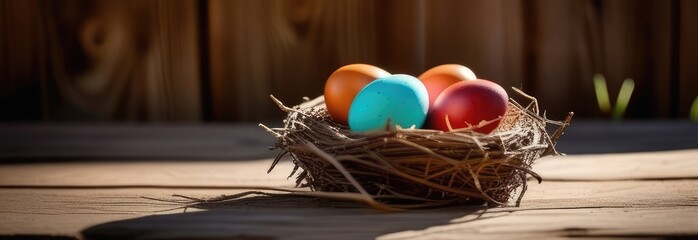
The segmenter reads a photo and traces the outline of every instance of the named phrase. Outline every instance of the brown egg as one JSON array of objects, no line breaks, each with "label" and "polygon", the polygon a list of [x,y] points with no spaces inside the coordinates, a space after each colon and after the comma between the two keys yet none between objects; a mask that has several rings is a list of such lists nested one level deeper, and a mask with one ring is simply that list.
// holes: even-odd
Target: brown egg
[{"label": "brown egg", "polygon": [[427,89],[429,96],[429,107],[432,108],[435,101],[441,92],[453,84],[461,81],[477,79],[473,71],[463,65],[455,64],[444,64],[431,68],[419,76],[420,79]]},{"label": "brown egg", "polygon": [[364,64],[351,64],[342,67],[337,70],[327,79],[324,91],[325,102],[329,113],[335,122],[345,125],[348,125],[348,116],[351,105],[356,95],[370,82],[378,78],[389,76],[391,74],[384,70],[372,65]]}]

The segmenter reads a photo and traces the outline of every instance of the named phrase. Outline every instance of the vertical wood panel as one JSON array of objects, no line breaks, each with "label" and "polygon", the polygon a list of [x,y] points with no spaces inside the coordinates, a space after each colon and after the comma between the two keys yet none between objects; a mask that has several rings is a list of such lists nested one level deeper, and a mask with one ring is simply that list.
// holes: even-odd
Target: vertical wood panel
[{"label": "vertical wood panel", "polygon": [[426,67],[422,71],[437,65],[449,63],[458,63],[470,67],[478,77],[498,82],[506,88],[513,86],[521,87],[522,83],[521,55],[522,51],[521,47],[522,33],[520,2],[514,1],[429,1],[426,6],[428,11],[426,15]]},{"label": "vertical wood panel", "polygon": [[130,120],[159,121],[163,120],[196,121],[203,117],[202,106],[206,106],[207,119],[229,121],[252,121],[281,118],[282,114],[267,97],[272,93],[288,104],[300,103],[302,96],[314,97],[321,94],[326,76],[342,65],[359,62],[377,65],[391,72],[417,75],[433,66],[446,63],[458,63],[471,67],[479,77],[496,81],[505,87],[516,86],[536,95],[551,117],[560,117],[570,110],[587,117],[607,117],[598,111],[591,78],[594,73],[603,73],[607,77],[611,100],[615,100],[622,81],[629,76],[636,80],[636,89],[626,114],[628,118],[685,117],[698,92],[698,46],[698,2],[690,0],[612,0],[608,1],[510,0],[356,0],[325,1],[317,0],[224,1],[216,0],[198,2],[194,0],[116,1],[65,0],[60,2],[33,0],[5,0],[0,2],[0,104],[3,111],[0,120],[23,120],[30,119],[94,121]]},{"label": "vertical wood panel", "polygon": [[[539,100],[542,108],[554,110],[550,112],[551,117],[560,118],[565,112],[557,112],[567,107],[571,111],[584,112],[583,107],[595,103],[584,99],[575,99],[573,95],[574,83],[580,83],[585,80],[580,75],[580,67],[579,56],[576,50],[577,42],[581,40],[583,6],[581,1],[536,1],[537,15],[535,24],[539,25],[535,43],[536,47],[536,75],[537,79],[533,79],[533,93]],[[591,85],[583,85],[587,87]]]},{"label": "vertical wood panel", "polygon": [[[8,67],[1,71],[8,81],[18,82],[14,89],[22,89],[23,84],[29,86],[31,93],[18,93],[19,98],[28,97],[42,99],[43,119],[50,120],[108,121],[113,120],[198,120],[200,116],[198,55],[195,1],[100,1],[68,0],[59,2],[27,0],[3,2],[3,12],[7,11],[3,23],[3,32],[12,37],[1,45],[14,52],[3,53],[3,65]],[[32,104],[12,102],[20,107],[32,107]],[[3,97],[13,95],[2,92]]]},{"label": "vertical wood panel", "polygon": [[671,24],[670,5],[668,1],[634,1],[630,0],[602,1],[564,1],[540,0],[535,2],[536,23],[539,30],[535,37],[536,79],[530,79],[535,85],[534,92],[543,106],[558,112],[565,109],[573,110],[583,116],[602,116],[596,106],[596,101],[591,77],[595,73],[603,73],[606,77],[611,99],[614,103],[622,82],[626,78],[633,78],[636,84],[626,117],[670,117],[670,94],[671,35],[669,31]]},{"label": "vertical wood panel", "polygon": [[41,86],[44,75],[41,69],[45,61],[45,51],[43,47],[45,43],[42,22],[44,21],[37,1],[13,0],[0,1],[0,120],[13,120],[11,121],[38,119],[42,117],[42,105]]},{"label": "vertical wood panel", "polygon": [[212,0],[210,7],[210,43],[213,108],[214,118],[218,120],[236,120],[249,121],[267,118],[278,118],[282,114],[267,96],[273,94],[288,104],[300,103],[302,96],[314,97],[322,94],[325,79],[333,71],[342,65],[357,62],[376,64],[376,25],[373,1],[257,1],[253,0],[235,1]]},{"label": "vertical wood panel", "polygon": [[534,36],[527,36],[529,43],[526,50],[534,63],[528,71],[534,71],[524,83],[524,89],[531,88],[531,93],[538,98],[541,108],[549,110],[548,115],[553,118],[562,118],[567,111],[573,111],[581,115],[587,115],[591,113],[596,105],[591,79],[594,69],[586,63],[591,56],[586,54],[591,48],[588,34],[585,30],[585,2],[579,1],[560,1],[541,0],[527,3],[532,10],[525,14],[536,14],[528,18],[535,31],[526,34],[534,34]]},{"label": "vertical wood panel", "polygon": [[678,110],[680,119],[688,116],[689,109],[692,103],[698,96],[698,1],[686,0],[681,0],[679,4],[680,24],[680,36],[678,51],[679,49],[679,83]]},{"label": "vertical wood panel", "polygon": [[635,91],[628,107],[630,117],[669,117],[670,111],[668,106],[671,96],[669,85],[671,80],[669,66],[671,62],[670,49],[670,41],[671,35],[669,31],[671,26],[669,1],[646,1],[618,0],[614,1],[604,2],[601,18],[605,28],[603,33],[606,52],[605,57],[605,70],[612,98],[617,94],[623,79],[632,77],[635,81]]},{"label": "vertical wood panel", "polygon": [[[636,46],[641,49],[644,49],[645,53],[640,57],[639,62],[635,67],[641,70],[640,74],[645,75],[641,83],[636,85],[636,87],[642,87],[647,89],[638,91],[638,95],[634,96],[635,105],[628,110],[630,116],[635,116],[661,118],[674,117],[670,107],[673,97],[670,88],[673,62],[671,61],[672,55],[672,36],[671,31],[673,14],[671,8],[671,3],[664,1],[652,1],[645,3],[649,6],[642,9],[644,10],[637,16],[639,24],[638,28],[644,29],[639,37],[642,41],[644,38],[643,46]],[[642,113],[646,111],[647,105],[651,110],[651,114]]]},{"label": "vertical wood panel", "polygon": [[164,115],[151,115],[150,118],[155,119],[182,121],[197,121],[202,118],[202,114],[200,67],[198,25],[197,5],[195,1],[187,0],[163,0],[152,2],[151,13],[154,19],[152,52],[145,61],[147,65],[147,78],[151,86],[161,85],[160,91],[149,91],[146,96],[162,94],[161,100],[149,99],[151,109],[164,109]]},{"label": "vertical wood panel", "polygon": [[375,1],[377,6],[375,21],[377,25],[377,46],[376,53],[378,60],[379,66],[392,73],[401,73],[415,75],[419,74],[424,68],[424,56],[426,49],[425,43],[426,37],[419,34],[426,31],[425,16],[426,12],[424,7],[429,4],[422,0],[387,0],[385,1]]}]

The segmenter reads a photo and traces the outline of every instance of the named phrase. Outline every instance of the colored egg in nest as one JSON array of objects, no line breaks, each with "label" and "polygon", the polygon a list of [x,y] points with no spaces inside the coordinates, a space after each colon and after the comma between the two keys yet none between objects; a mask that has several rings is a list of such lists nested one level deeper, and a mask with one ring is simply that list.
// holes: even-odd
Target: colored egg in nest
[{"label": "colored egg in nest", "polygon": [[356,96],[350,108],[348,119],[349,126],[351,130],[360,132],[365,131],[382,130],[391,129],[398,125],[404,128],[412,127],[421,128],[425,122],[428,109],[428,94],[426,89],[422,83],[416,78],[408,75],[401,74],[397,74],[377,79],[365,86]]},{"label": "colored egg in nest", "polygon": [[441,92],[453,84],[458,82],[477,79],[473,71],[463,65],[455,64],[444,64],[432,68],[421,74],[419,78],[427,89],[429,96],[429,107],[431,108],[434,102]]},{"label": "colored egg in nest", "polygon": [[483,121],[490,123],[473,129],[475,131],[486,134],[490,133],[498,126],[508,107],[508,96],[505,90],[499,85],[493,82],[487,80],[477,79],[479,80],[464,81],[456,83],[448,87],[439,95],[429,113],[428,122],[430,128],[445,131],[479,125]]},{"label": "colored egg in nest", "polygon": [[351,105],[356,95],[368,84],[378,78],[389,76],[391,74],[378,67],[366,64],[349,64],[338,69],[327,79],[324,90],[324,97],[328,112],[334,121],[344,125],[348,125],[348,116]]}]

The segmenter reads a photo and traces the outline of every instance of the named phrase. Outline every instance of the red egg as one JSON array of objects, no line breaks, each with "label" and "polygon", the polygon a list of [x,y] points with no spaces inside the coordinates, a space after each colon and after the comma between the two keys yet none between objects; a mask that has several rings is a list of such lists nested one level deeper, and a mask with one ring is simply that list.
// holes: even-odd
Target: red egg
[{"label": "red egg", "polygon": [[420,79],[427,89],[429,96],[429,106],[432,107],[435,100],[443,90],[455,83],[467,80],[473,80],[477,79],[473,71],[466,67],[458,64],[444,64],[431,68],[419,76]]},{"label": "red egg", "polygon": [[[504,116],[508,106],[508,96],[505,90],[499,85],[491,81],[478,79],[479,80],[465,81],[459,82],[452,85],[445,89],[436,99],[428,117],[428,121],[431,128],[444,131],[450,130],[446,121],[447,116],[452,129],[458,129],[477,125],[484,121],[489,121],[497,119]],[[499,125],[500,120],[495,121],[473,130],[482,133],[487,134],[493,131]]]},{"label": "red egg", "polygon": [[324,90],[325,101],[328,112],[334,121],[344,125],[348,125],[348,116],[351,105],[356,95],[369,83],[378,78],[389,76],[391,74],[384,70],[372,65],[364,64],[351,64],[342,67],[337,70],[327,79]]}]

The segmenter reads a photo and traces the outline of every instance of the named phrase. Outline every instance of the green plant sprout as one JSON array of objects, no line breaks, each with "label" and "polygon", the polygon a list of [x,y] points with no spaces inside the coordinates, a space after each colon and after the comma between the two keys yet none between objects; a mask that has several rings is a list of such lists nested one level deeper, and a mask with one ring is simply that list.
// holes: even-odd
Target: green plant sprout
[{"label": "green plant sprout", "polygon": [[601,74],[596,73],[593,77],[593,82],[595,90],[597,101],[599,108],[603,113],[610,114],[612,119],[616,121],[620,121],[624,115],[626,111],[635,86],[633,79],[627,77],[623,82],[619,91],[616,102],[612,110],[611,107],[611,103],[609,95],[606,81],[605,77]]},{"label": "green plant sprout", "polygon": [[689,112],[689,119],[695,122],[698,122],[698,95],[693,102]]},{"label": "green plant sprout", "polygon": [[593,82],[597,100],[599,107],[600,111],[604,113],[609,113],[611,110],[611,106],[605,78],[602,74],[601,74],[596,73],[593,77]]},{"label": "green plant sprout", "polygon": [[630,78],[626,78],[623,82],[620,89],[619,93],[617,97],[616,104],[612,114],[612,118],[618,120],[622,118],[625,113],[632,94],[634,90],[634,85],[635,87],[634,81]]}]

